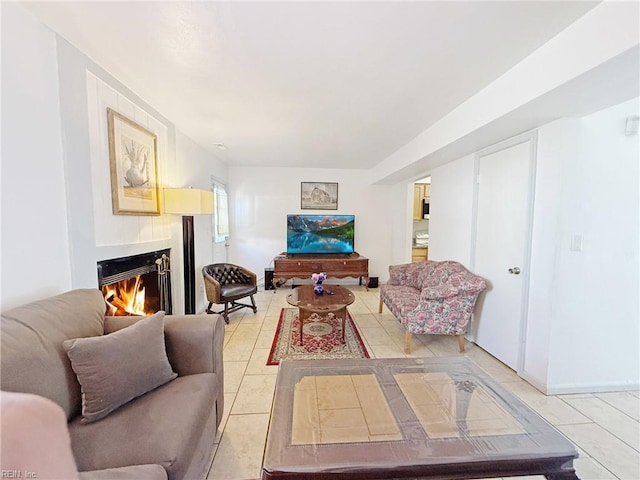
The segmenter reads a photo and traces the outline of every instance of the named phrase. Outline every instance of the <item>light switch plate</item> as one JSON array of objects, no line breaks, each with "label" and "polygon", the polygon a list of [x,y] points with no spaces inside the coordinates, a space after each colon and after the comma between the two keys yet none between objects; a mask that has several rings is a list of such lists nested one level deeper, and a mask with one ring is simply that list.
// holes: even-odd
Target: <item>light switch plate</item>
[{"label": "light switch plate", "polygon": [[571,245],[570,250],[576,252],[581,252],[583,248],[583,236],[581,235],[572,235],[571,240]]}]

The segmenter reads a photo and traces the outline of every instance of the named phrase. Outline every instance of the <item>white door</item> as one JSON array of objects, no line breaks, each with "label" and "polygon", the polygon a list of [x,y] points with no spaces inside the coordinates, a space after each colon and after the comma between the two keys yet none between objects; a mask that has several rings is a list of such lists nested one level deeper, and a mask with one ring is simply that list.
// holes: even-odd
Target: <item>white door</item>
[{"label": "white door", "polygon": [[530,135],[498,148],[479,154],[477,168],[477,201],[476,208],[474,272],[487,279],[488,287],[477,309],[472,331],[477,344],[515,370],[520,370],[527,297],[532,195],[532,169],[535,141],[535,137]]}]

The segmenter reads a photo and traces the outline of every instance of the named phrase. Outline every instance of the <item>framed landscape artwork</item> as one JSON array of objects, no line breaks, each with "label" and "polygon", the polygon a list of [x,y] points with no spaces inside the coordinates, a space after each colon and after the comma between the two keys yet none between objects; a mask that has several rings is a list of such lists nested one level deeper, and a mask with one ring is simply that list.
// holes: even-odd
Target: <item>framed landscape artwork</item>
[{"label": "framed landscape artwork", "polygon": [[113,215],[160,215],[160,210],[157,179],[157,135],[148,130],[108,107],[107,112],[112,201]]},{"label": "framed landscape artwork", "polygon": [[301,209],[337,210],[338,206],[338,183],[316,182],[301,182]]}]

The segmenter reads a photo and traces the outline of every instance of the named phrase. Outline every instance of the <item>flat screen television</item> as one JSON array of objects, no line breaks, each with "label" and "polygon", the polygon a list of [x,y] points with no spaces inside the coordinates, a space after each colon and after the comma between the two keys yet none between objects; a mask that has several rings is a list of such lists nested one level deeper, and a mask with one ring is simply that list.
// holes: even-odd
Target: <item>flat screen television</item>
[{"label": "flat screen television", "polygon": [[349,254],[354,253],[354,231],[355,215],[325,215],[287,214],[287,254]]}]

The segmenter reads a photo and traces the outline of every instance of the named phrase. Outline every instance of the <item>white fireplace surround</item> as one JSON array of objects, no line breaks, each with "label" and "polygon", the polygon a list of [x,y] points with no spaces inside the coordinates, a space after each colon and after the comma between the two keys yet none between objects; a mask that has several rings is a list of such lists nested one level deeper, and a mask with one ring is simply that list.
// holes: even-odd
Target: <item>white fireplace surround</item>
[{"label": "white fireplace surround", "polygon": [[166,214],[151,216],[114,215],[112,209],[109,151],[108,146],[107,116],[106,112],[109,107],[130,118],[157,135],[158,147],[158,186],[167,186],[167,181],[173,169],[174,159],[169,153],[167,127],[119,92],[87,70],[86,76],[89,136],[90,140],[91,194],[93,202],[93,231],[95,242],[94,259],[87,258],[86,252],[79,251],[77,257],[72,249],[72,263],[84,267],[75,271],[74,283],[87,284],[84,274],[85,268],[91,268],[94,286],[97,286],[96,265],[99,261],[141,254],[159,250],[171,249],[172,271],[172,292],[174,312],[181,313],[184,293],[182,283],[178,279],[182,278],[181,236],[177,217]]}]

